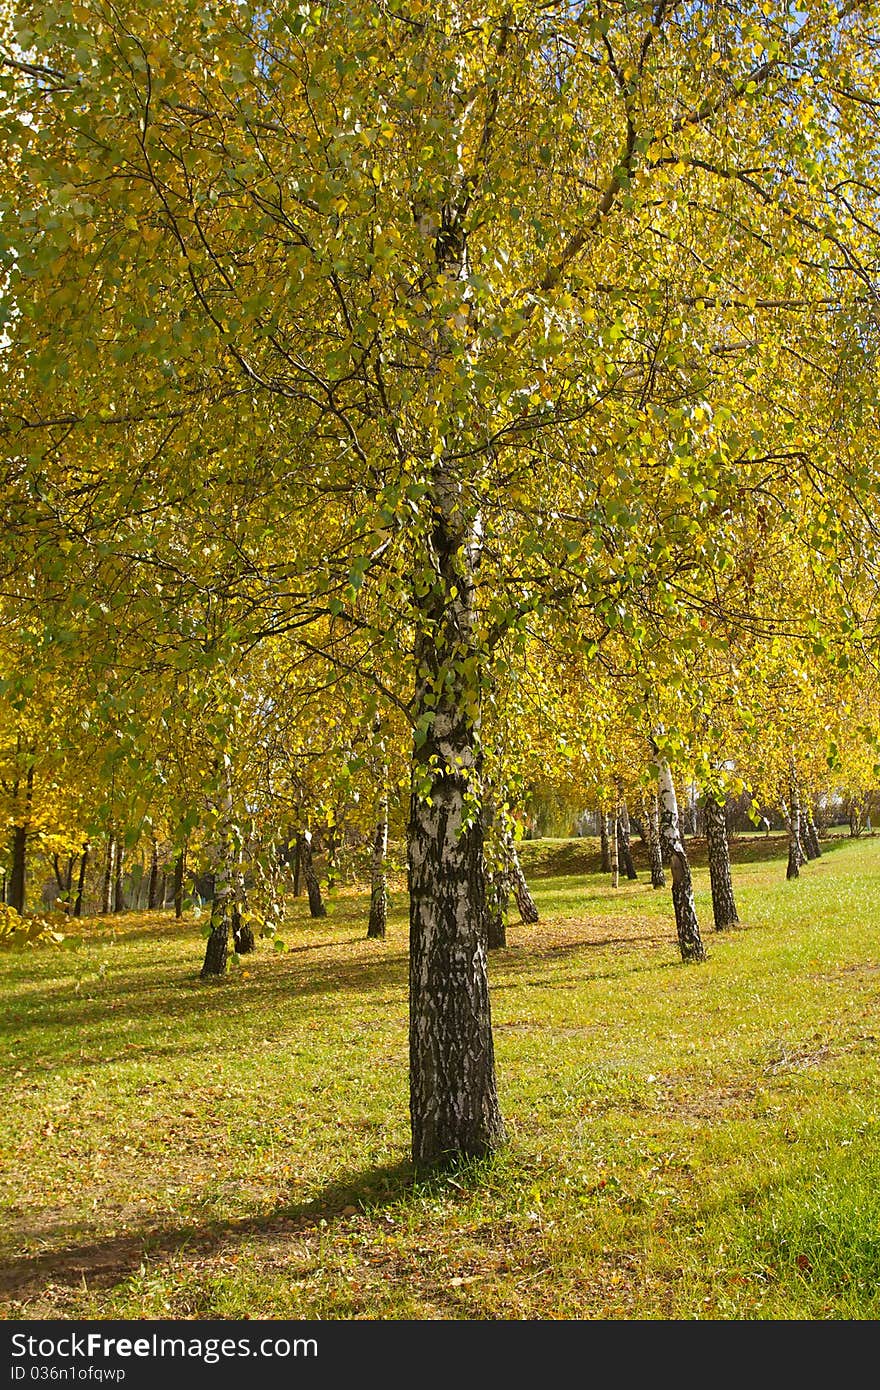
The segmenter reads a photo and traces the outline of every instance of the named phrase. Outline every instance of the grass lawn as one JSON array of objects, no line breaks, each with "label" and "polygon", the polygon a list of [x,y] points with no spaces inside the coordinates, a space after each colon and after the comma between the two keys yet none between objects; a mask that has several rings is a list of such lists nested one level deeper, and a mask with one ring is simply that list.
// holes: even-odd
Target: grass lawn
[{"label": "grass lawn", "polygon": [[406,900],[398,890],[385,944],[365,940],[367,898],[340,890],[325,922],[311,923],[303,899],[294,903],[283,956],[262,942],[255,956],[218,984],[198,982],[204,944],[197,923],[158,914],[87,920],[63,946],[0,954],[0,993],[4,1018],[0,1302],[6,1317],[435,1318],[860,1318],[880,1317],[880,838],[837,841],[787,884],[783,841],[753,836],[736,841],[735,887],[745,930],[713,935],[707,871],[696,854],[697,901],[711,958],[702,966],[679,963],[668,890],[653,892],[644,877],[615,891],[596,870],[595,841],[542,841],[521,847],[543,919],[537,928],[510,927],[509,946],[489,959],[499,1084],[511,1144],[499,1158],[448,1175],[415,1178],[408,1161]]}]

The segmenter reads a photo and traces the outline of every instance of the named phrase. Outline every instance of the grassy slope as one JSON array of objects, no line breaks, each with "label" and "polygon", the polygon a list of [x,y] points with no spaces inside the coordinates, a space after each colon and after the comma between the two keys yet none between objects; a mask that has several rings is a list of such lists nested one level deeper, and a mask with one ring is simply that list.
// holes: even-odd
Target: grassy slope
[{"label": "grassy slope", "polygon": [[4,1046],[1,1298],[6,1316],[488,1318],[876,1318],[880,1313],[880,1016],[880,840],[839,843],[787,885],[782,843],[741,842],[736,894],[749,930],[711,937],[707,871],[697,869],[698,904],[712,955],[701,968],[678,964],[668,896],[638,882],[613,891],[595,871],[595,845],[548,841],[522,846],[535,891],[544,918],[538,929],[511,928],[510,947],[490,960],[499,1081],[512,1144],[498,1160],[458,1174],[415,1181],[407,1162],[405,899],[398,893],[386,944],[365,941],[365,898],[340,894],[326,923],[312,925],[298,902],[283,958],[264,948],[238,974],[215,986],[196,981],[203,944],[196,925],[143,916],[87,925],[75,947],[0,956]]}]

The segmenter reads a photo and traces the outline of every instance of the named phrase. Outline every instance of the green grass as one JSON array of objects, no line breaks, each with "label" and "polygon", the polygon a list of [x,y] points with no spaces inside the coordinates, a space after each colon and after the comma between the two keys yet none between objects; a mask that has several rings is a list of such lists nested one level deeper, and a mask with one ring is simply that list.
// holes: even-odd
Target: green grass
[{"label": "green grass", "polygon": [[197,981],[203,946],[197,924],[144,915],[84,924],[82,935],[63,946],[0,954],[0,994],[5,1025],[0,1297],[6,1317],[579,1318],[876,1318],[880,1313],[880,839],[836,842],[793,883],[786,883],[781,839],[737,841],[736,891],[745,930],[714,936],[706,870],[695,869],[698,904],[711,956],[705,965],[685,967],[678,960],[669,896],[640,881],[614,891],[595,870],[596,842],[534,842],[521,849],[543,917],[537,929],[515,927],[490,964],[499,1084],[511,1144],[496,1160],[441,1176],[416,1177],[408,1161],[405,895],[398,891],[385,944],[365,941],[366,898],[347,891],[336,896],[327,922],[312,924],[297,901],[282,957],[264,946],[239,972],[212,986]]}]

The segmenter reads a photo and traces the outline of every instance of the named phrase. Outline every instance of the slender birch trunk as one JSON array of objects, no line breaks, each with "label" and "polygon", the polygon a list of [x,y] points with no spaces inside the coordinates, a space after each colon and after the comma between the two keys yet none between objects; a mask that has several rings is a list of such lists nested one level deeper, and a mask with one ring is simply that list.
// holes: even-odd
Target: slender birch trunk
[{"label": "slender birch trunk", "polygon": [[[202,980],[225,975],[236,894],[236,874],[238,867],[238,832],[233,820],[233,796],[231,776],[228,763],[224,762],[224,790],[220,817],[218,840],[214,852],[213,885],[210,928],[201,975]],[[157,863],[156,841],[153,837],[154,856]]]},{"label": "slender birch trunk", "polygon": [[612,869],[610,842],[608,826],[608,815],[604,807],[600,807],[599,815],[600,835],[601,869],[602,873],[610,873]]},{"label": "slender birch trunk", "polygon": [[619,853],[619,823],[618,808],[616,803],[611,818],[611,864],[612,886],[616,890],[619,885],[620,858]]},{"label": "slender birch trunk", "polygon": [[107,843],[104,873],[102,883],[101,914],[108,915],[112,912],[113,904],[113,894],[116,844],[114,836],[111,832]]},{"label": "slender birch trunk", "polygon": [[717,800],[711,791],[707,791],[704,800],[708,857],[712,895],[714,924],[716,930],[725,930],[739,922],[733,891],[727,827],[723,804]]},{"label": "slender birch trunk", "polygon": [[303,874],[307,891],[311,918],[318,919],[326,917],[326,910],[322,898],[320,885],[313,860],[312,836],[310,831],[304,831],[301,840],[301,858]]},{"label": "slender birch trunk", "polygon": [[121,913],[125,911],[126,907],[124,896],[124,862],[125,852],[123,840],[117,837],[116,844],[115,869],[115,880],[113,898],[113,913]]},{"label": "slender birch trunk", "polygon": [[509,881],[522,923],[526,925],[536,925],[539,920],[539,912],[531,893],[520,862],[513,834],[508,830],[503,837],[504,849],[507,859]]},{"label": "slender birch trunk", "polygon": [[154,833],[151,837],[150,864],[148,894],[148,910],[152,911],[157,909],[158,905],[159,871],[159,857],[157,837]]},{"label": "slender birch trunk", "polygon": [[655,792],[649,801],[647,796],[643,796],[643,817],[647,832],[651,869],[651,884],[654,889],[665,887],[665,874],[664,870],[659,829],[659,819],[658,800]]},{"label": "slender birch trunk", "polygon": [[[27,768],[25,783],[25,804],[22,818],[14,823],[12,839],[11,866],[8,888],[8,902],[20,915],[25,912],[27,892],[27,850],[33,801],[34,767],[32,763]],[[14,787],[14,797],[17,805],[20,784],[17,780]],[[21,738],[17,745],[21,749]]]},{"label": "slender birch trunk", "polygon": [[293,895],[295,898],[301,896],[302,886],[303,835],[300,831],[296,838],[294,856]]},{"label": "slender birch trunk", "polygon": [[821,857],[822,852],[816,824],[812,812],[812,808],[808,805],[806,809],[804,820],[804,827],[802,836],[804,847],[809,858],[814,859]]},{"label": "slender birch trunk", "polygon": [[87,867],[90,850],[90,846],[87,841],[83,848],[80,860],[77,891],[75,901],[73,907],[73,915],[79,918],[82,914]]},{"label": "slender birch trunk", "polygon": [[388,838],[388,810],[387,769],[383,769],[381,779],[371,853],[371,898],[367,938],[385,940],[387,925],[388,899],[386,865]]},{"label": "slender birch trunk", "polygon": [[214,888],[211,911],[210,928],[201,975],[203,979],[222,976],[226,974],[229,941],[234,901],[234,868],[231,842],[225,839],[214,874]]},{"label": "slender birch trunk", "polygon": [[788,807],[783,803],[783,811],[788,829],[789,849],[786,877],[789,880],[799,877],[800,868],[805,863],[807,858],[801,839],[801,817],[800,796],[795,765],[792,759],[789,772],[789,795],[790,799]]},{"label": "slender birch trunk", "polygon": [[237,851],[234,878],[234,889],[231,924],[235,951],[237,955],[251,954],[255,949],[255,938],[252,925],[247,915],[248,905],[247,891],[243,866],[243,847],[240,843]]},{"label": "slender birch trunk", "polygon": [[624,872],[628,880],[632,881],[637,879],[637,873],[634,866],[631,849],[629,827],[629,818],[626,803],[622,801],[619,804],[620,810],[618,818],[617,841],[618,845],[618,868]]},{"label": "slender birch trunk", "polygon": [[8,894],[9,903],[19,914],[24,913],[26,897],[26,885],[27,827],[23,825],[15,825],[13,829],[11,860]]},{"label": "slender birch trunk", "polygon": [[680,830],[677,799],[669,765],[665,760],[660,760],[658,774],[658,786],[661,838],[666,847],[670,862],[672,877],[672,894],[680,952],[683,962],[697,962],[705,959],[705,950],[701,938],[694,900],[691,872]]},{"label": "slender birch trunk", "polygon": [[506,915],[508,908],[510,885],[508,874],[502,870],[494,870],[486,873],[487,946],[490,950],[506,947]]},{"label": "slender birch trunk", "polygon": [[186,842],[177,851],[174,864],[173,897],[175,914],[177,920],[181,919],[183,914],[184,878],[186,863]]}]

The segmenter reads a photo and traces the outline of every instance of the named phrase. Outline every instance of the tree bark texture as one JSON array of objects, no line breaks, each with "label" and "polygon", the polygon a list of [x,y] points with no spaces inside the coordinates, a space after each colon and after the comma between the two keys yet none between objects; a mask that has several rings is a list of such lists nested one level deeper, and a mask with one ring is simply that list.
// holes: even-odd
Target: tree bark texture
[{"label": "tree bark texture", "polygon": [[481,770],[478,693],[473,684],[480,659],[475,640],[474,572],[479,543],[476,527],[464,519],[459,488],[443,460],[436,467],[432,492],[432,525],[426,548],[432,583],[414,588],[413,600],[417,608],[415,726],[408,843],[410,898],[410,1105],[414,1161],[432,1164],[488,1154],[504,1143],[505,1133],[497,1096],[487,965],[484,835],[481,810],[469,792],[479,795]]},{"label": "tree bark texture", "polygon": [[[213,884],[210,928],[201,975],[202,980],[226,974],[229,942],[236,896],[237,873],[239,862],[236,841],[236,828],[233,821],[233,796],[231,776],[228,764],[225,764],[225,792],[223,797],[219,839],[215,852],[216,859],[213,868]],[[158,846],[154,835],[153,840],[153,862],[158,867]],[[151,897],[152,893],[152,868],[151,864]]]},{"label": "tree bark texture", "polygon": [[608,815],[604,808],[600,808],[599,816],[600,834],[601,869],[602,873],[610,873],[612,868],[610,842],[608,827]]},{"label": "tree bark texture", "polygon": [[387,774],[383,774],[381,791],[378,802],[376,822],[373,837],[371,857],[371,897],[367,936],[371,939],[385,940],[387,925],[388,901],[386,863],[388,836],[388,797],[384,779]]},{"label": "tree bark texture", "polygon": [[301,896],[302,885],[303,836],[301,832],[296,838],[294,856],[293,896],[297,897]]},{"label": "tree bark texture", "polygon": [[618,862],[619,871],[623,872],[630,881],[638,879],[632,857],[629,829],[629,819],[625,803],[621,802],[617,828]]},{"label": "tree bark texture", "polygon": [[701,938],[694,900],[691,872],[680,830],[677,800],[670,769],[666,760],[659,763],[658,786],[661,840],[665,844],[669,858],[672,877],[672,894],[680,952],[683,962],[697,962],[705,959],[705,950]]},{"label": "tree bark texture", "polygon": [[649,802],[645,797],[644,814],[644,822],[646,826],[651,868],[651,883],[654,890],[665,886],[665,877],[659,828],[659,812],[657,795],[655,793]]},{"label": "tree bark texture", "polygon": [[801,839],[801,813],[799,788],[794,763],[790,766],[789,785],[789,805],[787,813],[787,823],[789,842],[789,850],[786,877],[789,880],[799,877],[800,867],[805,863],[807,858]]},{"label": "tree bark texture", "polygon": [[79,918],[82,914],[85,885],[87,868],[90,850],[90,846],[87,842],[83,848],[80,860],[77,891],[73,909],[73,915]]},{"label": "tree bark texture", "polygon": [[307,891],[311,918],[318,919],[326,917],[326,910],[322,898],[319,880],[314,867],[311,832],[305,832],[301,838],[300,847],[300,860]]},{"label": "tree bark texture", "polygon": [[104,872],[102,883],[101,911],[103,915],[111,914],[113,907],[113,893],[116,851],[116,842],[114,837],[111,833],[107,843]]},{"label": "tree bark texture", "polygon": [[612,886],[616,890],[619,885],[620,859],[619,844],[619,817],[616,806],[611,818],[611,864]]},{"label": "tree bark texture", "polygon": [[520,862],[513,835],[508,832],[504,837],[504,845],[507,858],[509,880],[521,921],[524,925],[536,925],[539,920],[539,912],[532,896]]},{"label": "tree bark texture", "polygon": [[26,898],[26,864],[28,829],[26,825],[14,825],[12,838],[11,867],[8,883],[8,903],[17,913],[24,914]]},{"label": "tree bark texture", "polygon": [[508,874],[497,870],[486,874],[487,932],[487,945],[490,950],[506,947],[506,915],[508,907],[510,888]]},{"label": "tree bark texture", "polygon": [[186,844],[179,848],[175,857],[174,866],[173,895],[175,916],[178,920],[182,918],[183,912],[184,881],[186,862]]},{"label": "tree bark texture", "polygon": [[714,924],[716,930],[725,930],[739,922],[733,891],[726,819],[723,805],[711,793],[707,791],[704,802],[708,857],[712,896]]},{"label": "tree bark texture", "polygon": [[255,950],[255,938],[252,925],[246,915],[248,904],[246,885],[242,864],[242,849],[239,847],[234,878],[234,892],[231,921],[235,952],[239,955],[250,954]]},{"label": "tree bark texture", "polygon": [[214,874],[214,886],[210,922],[210,934],[207,939],[205,956],[201,973],[203,979],[225,975],[227,966],[228,950],[235,894],[233,851],[231,836],[224,835],[221,855]]},{"label": "tree bark texture", "polygon": [[805,813],[802,839],[806,853],[811,860],[821,857],[822,852],[816,824],[812,813],[812,809],[808,806]]},{"label": "tree bark texture", "polygon": [[150,864],[148,894],[148,910],[152,911],[157,909],[159,905],[159,860],[158,841],[155,835],[151,837]]},{"label": "tree bark texture", "polygon": [[115,881],[113,899],[113,913],[123,913],[126,907],[124,896],[124,842],[117,837],[116,846],[115,869]]},{"label": "tree bark texture", "polygon": [[[25,802],[23,818],[15,820],[13,827],[11,865],[8,893],[8,902],[20,915],[24,913],[26,905],[27,851],[33,801],[34,767],[32,762],[27,769],[25,784]],[[15,801],[18,801],[20,783],[16,782],[14,790]]]}]

